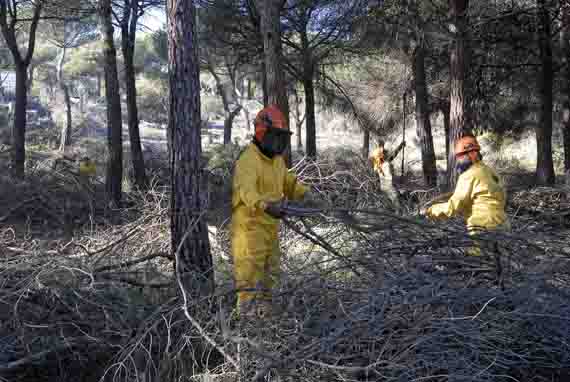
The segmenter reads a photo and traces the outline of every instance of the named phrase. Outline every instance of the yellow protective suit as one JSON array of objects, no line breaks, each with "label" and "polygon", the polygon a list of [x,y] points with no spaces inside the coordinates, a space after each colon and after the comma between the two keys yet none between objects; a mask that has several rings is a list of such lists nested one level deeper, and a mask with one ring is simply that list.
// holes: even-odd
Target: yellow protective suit
[{"label": "yellow protective suit", "polygon": [[384,152],[383,148],[377,147],[372,153],[370,157],[371,161],[372,161],[374,170],[379,173],[379,174],[383,172],[382,168],[385,161]]},{"label": "yellow protective suit", "polygon": [[266,157],[253,142],[241,155],[236,164],[233,181],[231,237],[232,241],[232,251],[234,262],[234,272],[238,294],[238,304],[255,299],[271,300],[271,290],[279,276],[280,260],[280,251],[278,238],[279,220],[272,217],[265,212],[266,203],[278,201],[284,199],[301,200],[308,188],[298,182],[296,176],[289,172],[282,156],[271,158]]},{"label": "yellow protective suit", "polygon": [[400,207],[399,199],[399,195],[394,184],[393,175],[393,164],[389,161],[385,160],[385,152],[383,148],[377,147],[372,153],[370,159],[372,161],[374,170],[376,171],[380,179],[380,187],[381,191],[385,193],[396,207]]},{"label": "yellow protective suit", "polygon": [[96,165],[94,161],[89,160],[87,161],[80,161],[79,170],[79,174],[84,177],[92,177],[96,175]]},{"label": "yellow protective suit", "polygon": [[435,204],[427,210],[427,216],[435,220],[440,220],[460,215],[464,217],[468,230],[472,233],[482,230],[493,230],[508,225],[508,220],[505,212],[506,200],[506,191],[497,174],[490,168],[480,161],[472,165],[469,169],[459,176],[454,193],[446,203]]}]

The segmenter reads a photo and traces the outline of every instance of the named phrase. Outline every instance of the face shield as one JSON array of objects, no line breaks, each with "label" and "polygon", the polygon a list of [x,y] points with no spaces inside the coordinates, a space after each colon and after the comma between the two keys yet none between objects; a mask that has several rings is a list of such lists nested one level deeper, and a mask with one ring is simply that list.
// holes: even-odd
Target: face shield
[{"label": "face shield", "polygon": [[291,134],[288,130],[273,128],[268,128],[264,135],[262,141],[260,142],[263,150],[273,155],[282,155],[286,150],[289,144]]}]

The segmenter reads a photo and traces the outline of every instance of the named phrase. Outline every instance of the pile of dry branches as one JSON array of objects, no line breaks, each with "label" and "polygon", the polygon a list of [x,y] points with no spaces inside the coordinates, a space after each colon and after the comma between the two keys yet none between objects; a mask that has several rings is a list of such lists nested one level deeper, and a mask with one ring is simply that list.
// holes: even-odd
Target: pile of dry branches
[{"label": "pile of dry branches", "polygon": [[[16,236],[12,228],[0,225],[0,377],[11,380],[112,381],[184,380],[207,369],[214,373],[236,372],[245,345],[254,363],[246,370],[248,381],[268,380],[277,374],[287,381],[564,381],[570,377],[570,244],[565,226],[541,219],[545,207],[566,208],[565,190],[539,189],[512,194],[509,208],[514,231],[483,238],[485,243],[498,243],[499,252],[485,251],[481,257],[466,254],[473,244],[459,220],[436,226],[412,214],[397,215],[380,193],[376,176],[362,160],[352,155],[331,152],[318,162],[303,161],[296,169],[303,180],[315,186],[320,194],[336,208],[323,213],[286,219],[282,231],[283,277],[275,299],[277,314],[259,322],[237,322],[233,313],[235,292],[230,279],[227,246],[216,247],[217,289],[208,296],[191,296],[186,311],[176,289],[168,249],[168,199],[163,189],[133,196],[131,207],[94,216],[81,227],[83,234],[65,242]],[[56,194],[53,187],[41,186],[42,199],[50,196],[52,215],[66,193]],[[36,212],[31,206],[14,212],[10,218]],[[226,191],[231,171],[223,172],[220,189]],[[89,203],[77,201],[77,207],[89,212]],[[417,200],[407,207],[415,212]],[[228,226],[223,217],[219,219],[220,226]],[[426,198],[432,191],[417,192]]]}]

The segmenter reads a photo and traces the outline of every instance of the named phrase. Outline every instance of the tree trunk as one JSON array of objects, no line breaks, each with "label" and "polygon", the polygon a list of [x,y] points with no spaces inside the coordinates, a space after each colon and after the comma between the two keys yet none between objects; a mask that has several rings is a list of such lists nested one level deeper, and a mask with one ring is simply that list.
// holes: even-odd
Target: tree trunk
[{"label": "tree trunk", "polygon": [[135,183],[140,190],[145,190],[148,185],[146,174],[144,158],[141,145],[137,101],[136,76],[135,70],[134,60],[137,20],[137,16],[136,1],[132,0],[135,9],[130,8],[131,15],[127,22],[122,24],[121,31],[121,45],[125,68],[125,78],[126,100],[128,120],[128,126],[130,142],[131,158],[134,173]]},{"label": "tree trunk", "polygon": [[104,43],[104,48],[105,90],[107,105],[108,151],[109,155],[107,163],[106,186],[106,191],[116,205],[120,205],[122,193],[122,181],[123,163],[122,140],[122,116],[121,109],[120,90],[117,69],[117,64],[116,51],[114,43],[114,30],[112,22],[111,4],[111,0],[100,0],[100,10],[101,25]]},{"label": "tree trunk", "polygon": [[207,178],[201,164],[201,131],[199,65],[196,42],[194,5],[192,1],[181,1],[169,0],[167,3],[168,15],[170,102],[169,124],[172,135],[173,152],[171,170],[172,187],[171,208],[171,230],[172,250],[176,259],[176,272],[183,293],[202,294],[211,292],[213,288],[214,274],[206,221],[204,215],[207,208]]},{"label": "tree trunk", "polygon": [[[231,144],[233,124],[235,117],[239,114],[242,109],[241,105],[237,104],[237,98],[235,92],[235,85],[232,80],[230,85],[224,82],[213,66],[209,65],[209,70],[215,81],[217,90],[222,100],[222,104],[224,109],[224,126],[223,145]],[[232,111],[232,105],[236,106]]]},{"label": "tree trunk", "polygon": [[[287,88],[285,82],[283,69],[281,63],[283,59],[282,55],[280,13],[283,4],[283,0],[263,0],[257,2],[258,9],[261,9],[261,30],[264,47],[264,55],[266,86],[266,94],[267,104],[276,104],[283,113],[285,117],[286,127],[289,131],[289,109],[287,93]],[[290,143],[285,155],[288,165],[290,165],[291,157]]]},{"label": "tree trunk", "polygon": [[545,0],[538,0],[538,13],[540,29],[539,42],[541,62],[541,71],[540,90],[541,100],[540,119],[539,123],[535,129],[537,145],[537,166],[536,173],[537,183],[541,185],[553,185],[555,181],[555,177],[552,153],[552,140],[553,84],[553,63],[551,37],[551,22]]},{"label": "tree trunk", "polygon": [[305,116],[306,152],[307,156],[314,159],[317,155],[316,140],[315,98],[314,82],[314,64],[312,59],[311,50],[305,24],[305,28],[301,34],[301,44],[303,53],[303,81],[302,81],[305,93],[305,107],[306,105]]},{"label": "tree trunk", "polygon": [[417,134],[421,147],[422,165],[424,181],[427,186],[432,187],[437,186],[437,171],[435,154],[434,149],[430,116],[430,111],[428,105],[428,97],[425,73],[425,51],[423,46],[419,46],[414,53],[414,78],[416,105],[416,124]]},{"label": "tree trunk", "polygon": [[[444,130],[445,138],[446,152],[445,150],[447,161],[449,161],[450,155],[450,107],[448,103],[446,103],[441,107],[441,111],[443,115]],[[447,166],[449,169],[449,162],[447,162]]]},{"label": "tree trunk", "polygon": [[564,149],[564,171],[566,172],[570,171],[570,2],[566,1],[562,5],[562,30],[560,35],[562,44],[562,53],[564,82],[562,87],[564,94],[562,117],[562,134]]},{"label": "tree trunk", "polygon": [[65,107],[66,105],[66,120],[62,128],[60,140],[60,146],[59,150],[63,152],[71,144],[72,130],[72,121],[71,102],[70,98],[69,89],[64,80],[63,73],[63,67],[65,60],[67,49],[63,46],[60,57],[57,64],[57,72],[56,70],[57,81],[63,96]]},{"label": "tree trunk", "polygon": [[306,155],[312,158],[316,158],[317,154],[316,141],[316,130],[315,107],[315,99],[314,84],[312,74],[307,74],[303,81],[303,85],[305,93],[305,123],[306,145]]},{"label": "tree trunk", "polygon": [[[16,9],[9,10],[8,1],[0,1],[0,29],[4,38],[5,46],[10,50],[14,64],[16,73],[16,102],[12,135],[13,145],[12,157],[13,173],[16,178],[23,178],[25,174],[25,141],[26,119],[28,75],[27,70],[31,63],[33,57],[35,46],[36,33],[43,6],[43,2],[35,2],[32,4],[33,8],[33,13],[27,34],[28,40],[27,51],[25,55],[21,54],[17,36],[21,26],[17,19],[13,19],[8,22],[8,12],[15,16]],[[17,3],[13,3],[14,8],[18,6]]]},{"label": "tree trunk", "polygon": [[[451,12],[453,31],[455,35],[450,57],[450,125],[449,144],[452,148],[457,139],[464,135],[466,129],[465,110],[466,106],[465,91],[466,69],[466,54],[467,12],[469,4],[469,0],[449,0]],[[457,180],[458,174],[455,164],[455,156],[451,152],[448,157],[448,183],[449,187],[454,188]]]},{"label": "tree trunk", "polygon": [[31,63],[28,69],[28,76],[27,83],[26,85],[28,94],[32,91],[34,80],[35,69],[35,65]]},{"label": "tree trunk", "polygon": [[60,142],[60,146],[59,150],[63,152],[66,148],[70,146],[72,137],[72,124],[71,103],[69,91],[68,86],[63,82],[59,85],[61,85],[61,89],[63,93],[64,98],[64,102],[66,106],[66,121],[62,129],[61,133]]},{"label": "tree trunk", "polygon": [[253,80],[249,79],[247,79],[247,99],[250,100],[254,99],[255,94],[254,91],[254,85]]},{"label": "tree trunk", "polygon": [[20,179],[24,177],[25,171],[25,140],[26,128],[27,90],[27,76],[28,74],[27,67],[21,65],[16,67],[15,111],[14,112],[13,139],[13,166],[14,176]]},{"label": "tree trunk", "polygon": [[363,139],[362,154],[363,158],[367,160],[369,156],[370,140],[370,132],[368,129],[364,129],[363,132]]},{"label": "tree trunk", "polygon": [[303,118],[301,117],[300,106],[301,101],[300,100],[297,89],[296,91],[295,89],[295,107],[296,139],[297,140],[296,147],[299,152],[303,149],[302,136],[302,128],[304,117]]},{"label": "tree trunk", "polygon": [[101,97],[102,95],[102,77],[100,72],[98,72],[96,73],[97,85],[96,83],[97,98]]}]

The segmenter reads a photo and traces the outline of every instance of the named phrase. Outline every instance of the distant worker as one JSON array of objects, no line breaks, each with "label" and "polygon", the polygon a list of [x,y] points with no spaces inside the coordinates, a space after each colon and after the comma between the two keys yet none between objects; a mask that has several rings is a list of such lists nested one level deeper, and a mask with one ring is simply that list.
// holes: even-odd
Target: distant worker
[{"label": "distant worker", "polygon": [[302,200],[309,189],[298,181],[296,175],[288,171],[283,155],[288,145],[291,133],[285,128],[285,117],[276,105],[271,105],[261,110],[254,121],[255,133],[253,141],[240,156],[236,164],[233,181],[231,237],[238,302],[238,309],[242,317],[259,317],[270,315],[272,311],[272,290],[280,275],[280,247],[278,237],[279,219],[283,217],[282,207],[285,200]]},{"label": "distant worker", "polygon": [[85,156],[80,159],[79,164],[79,173],[81,177],[88,179],[90,179],[96,176],[96,163],[87,156]]},{"label": "distant worker", "polygon": [[385,144],[382,139],[378,139],[376,148],[372,153],[369,159],[372,163],[374,169],[378,175],[380,180],[380,188],[388,197],[397,209],[400,209],[399,194],[395,186],[393,176],[394,171],[392,161],[397,157],[399,153],[406,145],[405,141],[402,141],[399,146],[395,149],[393,153],[389,153],[385,148]]},{"label": "distant worker", "polygon": [[447,202],[435,204],[423,212],[429,218],[435,220],[447,219],[456,216],[464,216],[469,234],[474,238],[476,245],[467,252],[472,255],[480,255],[482,250],[489,250],[498,254],[498,242],[494,240],[482,240],[481,236],[490,231],[509,231],[510,225],[505,210],[507,197],[505,188],[495,171],[483,163],[479,144],[473,135],[466,135],[456,141],[455,148],[456,166],[460,174],[454,192]]}]

